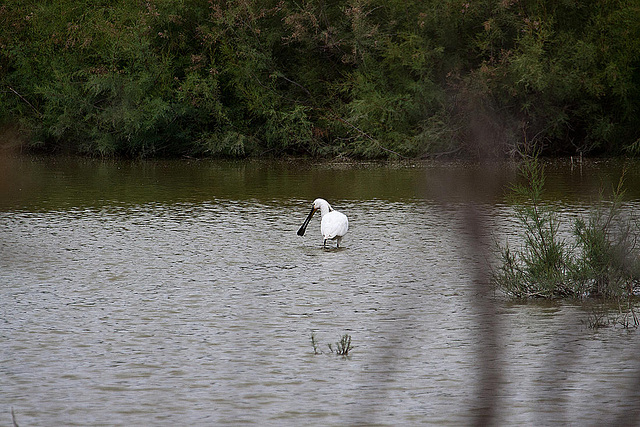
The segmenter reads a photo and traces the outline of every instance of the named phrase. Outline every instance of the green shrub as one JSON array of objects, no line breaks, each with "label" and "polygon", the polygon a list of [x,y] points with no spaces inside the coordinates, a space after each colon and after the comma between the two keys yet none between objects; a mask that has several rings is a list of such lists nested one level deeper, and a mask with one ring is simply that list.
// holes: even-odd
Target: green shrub
[{"label": "green shrub", "polygon": [[574,235],[577,240],[577,246],[580,251],[580,255],[576,260],[574,280],[581,284],[586,293],[593,296],[601,296],[607,298],[616,298],[632,295],[640,280],[640,262],[637,243],[638,224],[636,219],[632,217],[626,217],[621,208],[623,193],[624,172],[617,187],[613,192],[612,200],[605,202],[601,200],[592,211],[587,220],[580,218],[575,221]]},{"label": "green shrub", "polygon": [[559,237],[559,230],[562,219],[557,209],[543,202],[541,197],[544,185],[544,168],[536,156],[523,162],[520,171],[525,183],[514,186],[512,190],[516,219],[522,230],[522,246],[516,250],[511,249],[508,244],[499,248],[499,263],[493,274],[494,283],[508,295],[518,298],[540,297],[544,298],[583,297],[631,298],[640,285],[640,250],[635,238],[640,230],[639,224],[634,218],[626,217],[622,205],[624,173],[614,191],[612,201],[599,201],[586,220],[582,217],[575,220],[572,234],[573,240],[567,241]]},{"label": "green shrub", "polygon": [[525,184],[513,185],[511,197],[517,222],[521,226],[523,242],[521,250],[512,251],[508,245],[501,249],[502,263],[494,277],[497,284],[509,294],[519,298],[534,297],[561,297],[568,296],[577,293],[568,279],[572,270],[567,243],[558,236],[560,217],[553,208],[542,201],[544,182],[544,167],[536,156],[523,162],[520,171]]}]

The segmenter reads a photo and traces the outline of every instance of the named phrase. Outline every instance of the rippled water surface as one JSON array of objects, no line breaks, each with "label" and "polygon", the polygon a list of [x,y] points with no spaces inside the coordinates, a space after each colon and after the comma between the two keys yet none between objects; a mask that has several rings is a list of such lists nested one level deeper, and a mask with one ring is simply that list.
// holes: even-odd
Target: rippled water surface
[{"label": "rippled water surface", "polygon": [[[502,424],[598,424],[638,409],[638,334],[621,328],[588,329],[583,322],[589,311],[577,302],[516,304],[494,296],[496,315],[489,318],[478,308],[487,298],[473,285],[490,255],[471,250],[467,219],[472,201],[489,237],[515,234],[510,208],[504,202],[504,187],[515,178],[510,165],[423,164],[411,166],[287,163],[167,162],[132,163],[62,159],[7,158],[0,161],[0,360],[0,425],[11,425],[11,407],[19,425],[366,425],[472,424],[484,405],[483,388],[497,389],[496,419]],[[617,181],[622,165],[614,162],[595,163],[572,169],[568,162],[548,165],[549,195],[570,213],[582,211],[601,185]],[[315,197],[323,197],[350,217],[350,230],[340,249],[323,250],[318,218],[314,218],[304,238],[295,235]],[[628,207],[637,210],[639,171],[632,165],[628,171]],[[347,358],[336,356],[328,348],[349,333],[354,347]],[[499,329],[493,358],[487,366],[483,349],[494,325]],[[495,384],[485,384],[487,370],[493,371]],[[319,346],[316,355],[311,342],[312,333]]]}]

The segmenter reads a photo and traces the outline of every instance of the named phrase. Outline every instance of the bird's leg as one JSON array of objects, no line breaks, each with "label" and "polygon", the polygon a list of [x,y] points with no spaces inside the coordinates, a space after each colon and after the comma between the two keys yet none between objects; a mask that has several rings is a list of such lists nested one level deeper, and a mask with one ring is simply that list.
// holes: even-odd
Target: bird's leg
[{"label": "bird's leg", "polygon": [[328,240],[324,239],[323,244],[323,249],[326,249],[326,241]]}]

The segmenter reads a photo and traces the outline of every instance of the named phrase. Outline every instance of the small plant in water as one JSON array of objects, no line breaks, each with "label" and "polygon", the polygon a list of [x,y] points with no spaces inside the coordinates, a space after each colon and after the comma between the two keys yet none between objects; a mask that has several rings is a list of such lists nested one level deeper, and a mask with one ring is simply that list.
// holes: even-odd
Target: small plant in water
[{"label": "small plant in water", "polygon": [[315,355],[321,354],[321,353],[318,349],[318,343],[315,338],[315,334],[313,332],[311,335],[311,341]]},{"label": "small plant in water", "polygon": [[[347,334],[342,336],[339,342],[336,342],[336,347],[335,351],[336,355],[343,356],[348,356],[349,352],[354,348],[351,345],[351,336]],[[332,348],[331,344],[328,344],[330,351],[334,352],[333,348]]]},{"label": "small plant in water", "polygon": [[620,306],[619,310],[621,314],[620,319],[619,317],[618,322],[623,328],[628,329],[632,327],[637,329],[640,325],[640,320],[637,315],[635,311],[633,303],[631,298],[627,299],[628,306],[626,309]]},{"label": "small plant in water", "polygon": [[591,329],[598,330],[598,329],[610,326],[611,322],[610,316],[606,310],[595,309],[590,312],[585,320],[583,320],[587,327]]},{"label": "small plant in water", "polygon": [[[344,334],[339,341],[335,343],[335,350],[331,343],[327,345],[332,354],[333,353],[340,356],[348,356],[350,351],[354,348],[351,344],[351,336],[347,334]],[[313,348],[314,354],[318,355],[323,353],[319,350],[319,344],[315,337],[315,334],[312,333],[311,337],[311,341]]]},{"label": "small plant in water", "polygon": [[11,411],[12,423],[13,427],[18,427],[18,424],[15,415],[13,407],[11,407]]},{"label": "small plant in water", "polygon": [[634,307],[634,302],[632,298],[617,298],[617,309],[612,303],[608,303],[604,300],[590,309],[586,318],[581,321],[589,328],[596,330],[602,328],[619,326],[625,329],[638,328],[640,325],[640,321]]}]

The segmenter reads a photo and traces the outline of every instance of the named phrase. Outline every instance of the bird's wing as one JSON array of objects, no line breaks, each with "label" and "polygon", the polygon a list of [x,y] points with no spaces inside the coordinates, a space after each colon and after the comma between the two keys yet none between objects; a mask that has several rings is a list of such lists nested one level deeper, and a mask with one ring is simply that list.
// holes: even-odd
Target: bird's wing
[{"label": "bird's wing", "polygon": [[348,221],[347,217],[343,214],[337,211],[333,211],[325,215],[321,222],[321,232],[325,239],[332,239],[338,236],[344,236],[348,230]]}]

